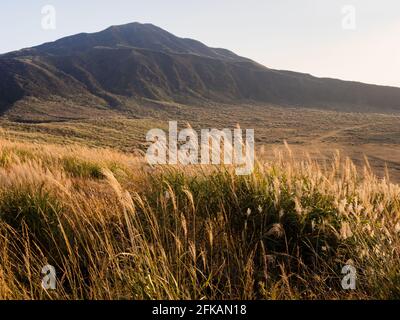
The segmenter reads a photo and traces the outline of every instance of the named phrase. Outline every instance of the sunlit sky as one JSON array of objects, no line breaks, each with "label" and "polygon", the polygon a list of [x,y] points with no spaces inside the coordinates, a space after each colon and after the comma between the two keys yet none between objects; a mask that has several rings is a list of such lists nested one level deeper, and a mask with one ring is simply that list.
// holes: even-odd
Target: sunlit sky
[{"label": "sunlit sky", "polygon": [[[78,0],[17,0],[11,1],[7,0],[0,3],[0,53],[11,51],[55,40],[64,36],[82,32],[96,32],[111,26],[135,21],[152,23],[178,36],[193,38],[213,47],[227,48],[238,54],[252,59],[271,68],[298,71],[320,76],[388,85],[400,86],[400,1],[396,0],[219,0],[204,0],[200,1],[188,0]],[[43,16],[41,10],[44,5],[53,5],[56,10],[56,30],[44,30],[41,25]],[[354,21],[348,11],[343,13],[342,9],[349,4],[355,8],[355,28],[347,28],[349,22]]]}]

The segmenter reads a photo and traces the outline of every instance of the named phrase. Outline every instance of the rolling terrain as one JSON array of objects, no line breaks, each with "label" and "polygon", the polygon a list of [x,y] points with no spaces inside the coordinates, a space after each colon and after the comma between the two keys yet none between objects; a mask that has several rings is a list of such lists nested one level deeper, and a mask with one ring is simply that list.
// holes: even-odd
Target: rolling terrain
[{"label": "rolling terrain", "polygon": [[400,89],[331,79],[317,78],[307,74],[270,69],[246,58],[241,57],[225,49],[210,48],[196,40],[179,38],[162,29],[150,24],[131,23],[126,25],[114,26],[100,32],[89,34],[84,33],[64,38],[57,41],[0,55],[0,112],[12,120],[29,121],[68,119],[106,113],[110,111],[127,114],[135,113],[134,104],[146,107],[148,99],[155,101],[180,103],[188,105],[206,105],[211,103],[248,104],[303,107],[358,112],[392,113],[400,111]]},{"label": "rolling terrain", "polygon": [[302,108],[285,108],[272,106],[238,105],[224,105],[201,107],[182,105],[152,103],[146,109],[138,108],[135,116],[120,115],[111,112],[100,114],[96,118],[82,117],[77,119],[39,122],[16,122],[5,119],[0,120],[1,129],[0,136],[13,141],[28,141],[40,144],[74,144],[99,148],[106,147],[137,155],[145,152],[147,144],[145,140],[146,132],[153,128],[168,129],[168,121],[178,120],[182,129],[189,123],[194,129],[209,128],[232,128],[239,124],[243,128],[255,128],[256,145],[259,151],[255,154],[261,159],[272,158],[275,149],[282,149],[284,140],[292,147],[298,159],[304,159],[308,153],[315,159],[322,161],[329,159],[339,150],[343,156],[348,156],[359,166],[364,166],[366,156],[377,175],[384,176],[386,166],[392,180],[400,183],[400,115],[392,114],[358,113],[349,113]]},{"label": "rolling terrain", "polygon": [[151,24],[130,23],[126,25],[114,26],[100,32],[89,34],[84,33],[64,38],[57,41],[0,55],[0,124],[7,137],[19,140],[59,143],[77,143],[91,146],[116,148],[123,151],[139,153],[145,150],[145,133],[153,127],[167,127],[167,120],[179,120],[183,126],[187,123],[197,128],[242,126],[256,129],[256,143],[271,150],[282,145],[285,140],[302,154],[310,152],[319,159],[328,158],[338,149],[358,163],[363,163],[365,154],[381,175],[387,163],[394,179],[399,180],[400,133],[399,129],[400,89],[331,79],[316,78],[306,74],[270,69],[225,49],[211,48],[196,40],[180,38]]}]

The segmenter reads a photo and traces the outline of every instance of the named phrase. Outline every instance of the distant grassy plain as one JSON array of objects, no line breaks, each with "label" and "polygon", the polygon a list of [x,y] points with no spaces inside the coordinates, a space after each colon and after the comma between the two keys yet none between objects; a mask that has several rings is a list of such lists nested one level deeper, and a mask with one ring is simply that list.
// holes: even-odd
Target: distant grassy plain
[{"label": "distant grassy plain", "polygon": [[76,144],[93,147],[105,147],[136,154],[146,150],[145,134],[150,128],[160,128],[167,129],[169,120],[178,120],[183,128],[189,123],[194,129],[209,128],[234,128],[238,124],[243,128],[255,128],[256,147],[264,149],[258,156],[268,157],[273,155],[273,149],[281,148],[286,139],[297,158],[302,159],[309,153],[315,160],[331,159],[338,149],[344,156],[348,156],[361,168],[367,156],[371,166],[380,177],[387,168],[393,181],[400,182],[400,114],[357,113],[325,111],[302,108],[287,108],[270,106],[238,105],[225,105],[198,107],[166,102],[146,101],[146,107],[130,106],[129,112],[118,112],[101,109],[83,113],[78,110],[74,113],[67,113],[64,118],[59,116],[59,109],[57,119],[48,116],[47,109],[43,110],[44,117],[37,109],[33,116],[26,112],[22,120],[10,114],[0,118],[0,124],[4,134],[11,140],[63,144]]}]

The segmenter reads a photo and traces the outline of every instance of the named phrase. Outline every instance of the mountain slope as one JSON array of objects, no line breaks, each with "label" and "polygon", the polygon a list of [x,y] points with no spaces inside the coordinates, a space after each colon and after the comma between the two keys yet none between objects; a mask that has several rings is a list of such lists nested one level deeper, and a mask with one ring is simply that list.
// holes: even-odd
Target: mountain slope
[{"label": "mountain slope", "polygon": [[[64,38],[54,42],[6,54],[0,56],[0,112],[9,114],[36,112],[45,114],[47,109],[40,106],[51,105],[51,113],[57,116],[57,104],[73,104],[87,108],[114,109],[121,110],[125,108],[126,99],[140,101],[144,98],[185,103],[223,102],[232,103],[248,102],[335,109],[350,111],[400,112],[400,89],[338,80],[317,78],[306,74],[268,69],[255,62],[237,55],[227,50],[211,48],[195,40],[179,38],[151,24],[132,23],[120,26],[114,26],[100,32],[91,34],[80,34]],[[65,115],[65,106],[60,108]]]}]

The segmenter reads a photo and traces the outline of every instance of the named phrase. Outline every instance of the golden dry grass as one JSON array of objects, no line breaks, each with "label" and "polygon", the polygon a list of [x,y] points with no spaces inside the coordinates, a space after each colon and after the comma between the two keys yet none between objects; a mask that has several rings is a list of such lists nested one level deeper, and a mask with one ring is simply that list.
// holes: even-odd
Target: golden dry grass
[{"label": "golden dry grass", "polygon": [[[139,158],[111,150],[69,146],[18,143],[0,140],[0,299],[358,299],[400,299],[400,232],[400,187],[387,178],[378,179],[367,165],[359,172],[350,160],[337,157],[320,165],[312,160],[294,161],[289,151],[276,153],[273,160],[258,163],[252,175],[239,177],[228,167],[150,167]],[[342,267],[350,262],[357,270],[357,289],[353,291],[342,290]],[[52,264],[57,270],[57,290],[44,290],[41,286],[42,266]]]}]

